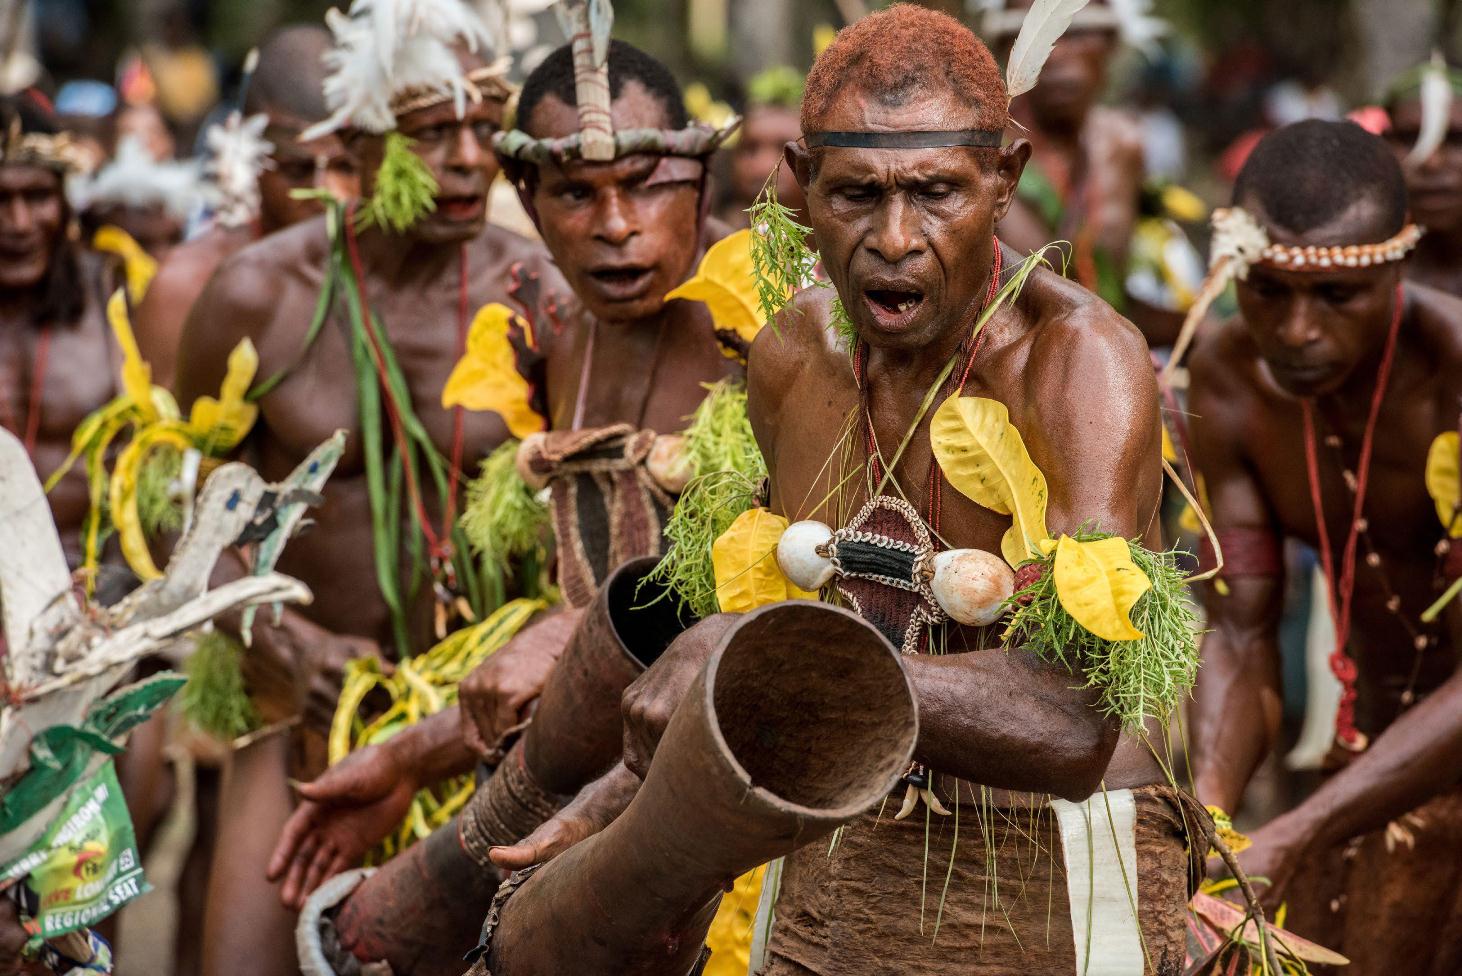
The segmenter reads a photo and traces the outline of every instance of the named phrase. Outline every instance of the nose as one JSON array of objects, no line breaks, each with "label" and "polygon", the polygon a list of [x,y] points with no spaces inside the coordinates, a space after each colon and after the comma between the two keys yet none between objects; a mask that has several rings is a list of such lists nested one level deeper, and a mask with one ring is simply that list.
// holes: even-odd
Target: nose
[{"label": "nose", "polygon": [[872,231],[865,240],[865,245],[889,264],[897,264],[909,257],[924,252],[926,244],[921,231],[919,214],[908,202],[903,193],[893,193],[886,197],[875,217],[875,223]]},{"label": "nose", "polygon": [[317,162],[315,184],[316,189],[326,189],[336,201],[344,203],[359,195],[358,178],[351,172],[340,166],[332,165],[328,158]]},{"label": "nose", "polygon": [[1322,336],[1322,310],[1317,307],[1319,303],[1307,296],[1294,301],[1277,334],[1278,341],[1286,350],[1299,351],[1319,341]]},{"label": "nose", "polygon": [[622,246],[638,233],[621,193],[616,189],[611,189],[603,194],[597,210],[594,235],[597,239],[615,246]]},{"label": "nose", "polygon": [[482,169],[486,154],[471,125],[461,123],[454,131],[449,143],[446,161],[449,168],[463,172]]},{"label": "nose", "polygon": [[24,234],[32,231],[35,225],[34,216],[30,206],[22,194],[13,194],[6,199],[0,210],[3,215],[8,231],[14,234]]}]

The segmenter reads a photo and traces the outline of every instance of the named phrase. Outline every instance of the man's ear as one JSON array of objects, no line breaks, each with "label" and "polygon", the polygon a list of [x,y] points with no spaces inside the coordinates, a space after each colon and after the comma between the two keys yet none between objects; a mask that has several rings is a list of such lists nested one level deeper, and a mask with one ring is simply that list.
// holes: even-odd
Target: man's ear
[{"label": "man's ear", "polygon": [[790,168],[798,185],[806,195],[812,176],[811,156],[809,151],[798,141],[791,141],[784,146],[784,164]]},{"label": "man's ear", "polygon": [[1024,169],[1032,155],[1032,147],[1028,140],[1016,139],[1010,145],[999,150],[997,171],[1000,181],[1000,189],[995,202],[994,217],[997,222],[1005,217],[1013,200]]}]

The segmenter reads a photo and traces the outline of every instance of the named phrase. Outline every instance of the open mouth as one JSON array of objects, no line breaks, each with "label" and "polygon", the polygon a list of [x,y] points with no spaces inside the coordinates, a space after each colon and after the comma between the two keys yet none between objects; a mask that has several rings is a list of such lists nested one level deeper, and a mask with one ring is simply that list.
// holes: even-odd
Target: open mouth
[{"label": "open mouth", "polygon": [[924,296],[921,292],[904,290],[886,289],[869,289],[864,292],[865,301],[880,327],[891,330],[901,329],[910,324],[924,304]]},{"label": "open mouth", "polygon": [[638,297],[649,284],[653,273],[653,268],[641,266],[623,266],[590,270],[588,274],[600,292],[611,299],[628,299]]},{"label": "open mouth", "polygon": [[455,195],[439,197],[436,202],[437,212],[447,220],[455,222],[470,222],[481,218],[485,212],[485,197],[481,195]]}]

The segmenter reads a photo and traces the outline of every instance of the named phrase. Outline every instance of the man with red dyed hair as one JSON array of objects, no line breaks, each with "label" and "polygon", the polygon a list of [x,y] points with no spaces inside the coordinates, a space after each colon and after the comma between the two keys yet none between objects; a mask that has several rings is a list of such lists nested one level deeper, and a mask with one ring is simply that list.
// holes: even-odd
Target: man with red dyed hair
[{"label": "man with red dyed hair", "polygon": [[[974,325],[1021,259],[994,237],[1031,151],[1024,139],[1003,147],[1007,93],[989,50],[954,18],[920,7],[897,5],[843,31],[810,72],[802,110],[803,139],[787,149],[832,288],[808,288],[755,340],[749,361],[749,415],[770,473],[770,511],[791,520],[817,520],[883,552],[884,567],[911,552],[914,566],[948,546],[997,551],[1011,521],[955,491],[933,456],[928,405],[962,394],[999,402],[1045,477],[1050,527],[1075,534],[1084,523],[1156,546],[1160,435],[1155,384],[1140,334],[1098,298],[1043,268],[1030,269],[1018,299],[1004,294],[978,337]],[[1179,972],[1193,853],[1185,831],[1204,817],[1170,787],[1151,747],[1098,707],[1102,687],[1020,645],[1002,646],[1003,628],[956,624],[913,568],[905,579],[844,570],[829,585],[907,654],[902,658],[920,708],[915,764],[887,801],[845,826],[832,848],[814,843],[785,859],[766,958],[752,969],[764,974],[967,973]],[[719,617],[684,634],[625,694],[625,766],[644,777],[669,720],[727,624]],[[491,935],[535,882],[530,876],[496,906],[477,973],[510,971]],[[623,830],[582,841],[612,856]],[[816,639],[802,638],[787,653],[817,658]],[[580,821],[608,822],[581,794]],[[584,926],[614,911],[611,906],[585,907]],[[666,952],[685,956],[685,931]]]}]

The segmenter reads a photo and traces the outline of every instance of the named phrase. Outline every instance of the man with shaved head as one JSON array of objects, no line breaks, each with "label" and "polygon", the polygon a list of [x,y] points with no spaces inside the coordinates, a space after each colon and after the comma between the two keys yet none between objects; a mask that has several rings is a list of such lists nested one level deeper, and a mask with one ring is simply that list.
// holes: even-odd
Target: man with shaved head
[{"label": "man with shaved head", "polygon": [[273,147],[257,177],[258,197],[256,213],[215,220],[210,228],[170,253],[135,314],[137,339],[145,357],[152,364],[155,381],[173,387],[178,343],[188,314],[210,277],[223,261],[252,241],[322,212],[319,201],[295,198],[296,190],[327,189],[340,200],[355,196],[359,188],[355,162],[337,132],[302,140],[303,132],[329,115],[322,89],[326,71],[322,58],[330,46],[330,33],[318,25],[293,25],[273,31],[260,46],[257,66],[246,80],[242,113],[247,119],[262,115],[268,119],[261,136]]},{"label": "man with shaved head", "polygon": [[1292,537],[1320,551],[1338,638],[1329,662],[1343,688],[1324,785],[1300,805],[1258,829],[1243,859],[1250,874],[1267,880],[1266,899],[1289,904],[1287,928],[1349,956],[1352,976],[1400,972],[1438,976],[1462,971],[1462,794],[1458,788],[1462,759],[1462,604],[1454,600],[1437,612],[1438,598],[1462,572],[1456,479],[1462,379],[1462,301],[1406,278],[1420,229],[1409,222],[1404,175],[1385,142],[1348,122],[1305,121],[1276,131],[1260,142],[1237,177],[1233,208],[1216,220],[1215,251],[1246,264],[1237,288],[1240,315],[1201,337],[1191,360],[1190,439],[1224,557],[1223,589],[1206,593],[1209,624],[1193,717],[1197,791],[1202,801],[1235,811],[1248,781],[1277,740],[1283,703],[1278,633],[1285,589],[1281,544]]}]

